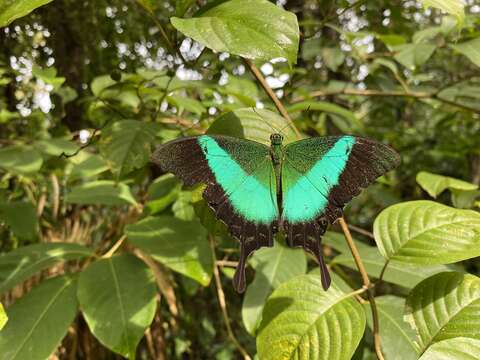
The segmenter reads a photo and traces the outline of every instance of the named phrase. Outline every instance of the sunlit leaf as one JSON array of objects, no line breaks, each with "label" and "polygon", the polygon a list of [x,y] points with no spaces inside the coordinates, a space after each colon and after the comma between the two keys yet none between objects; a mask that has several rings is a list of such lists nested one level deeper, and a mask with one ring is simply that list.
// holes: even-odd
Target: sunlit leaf
[{"label": "sunlit leaf", "polygon": [[298,139],[293,128],[293,124],[289,124],[286,119],[271,111],[262,109],[245,108],[232,111],[218,117],[209,128],[207,133],[212,134],[220,134],[253,140],[270,146],[270,135],[275,132],[280,132],[284,137],[284,142],[289,143]]},{"label": "sunlit leaf", "polygon": [[183,221],[173,217],[167,216],[160,217],[148,217],[132,225],[127,226],[126,231],[129,241],[135,246],[146,252],[159,262],[172,269],[197,281],[204,286],[209,284],[212,273],[213,262],[210,248],[208,243],[206,230],[196,221]]},{"label": "sunlit leaf", "polygon": [[16,19],[24,16],[28,14],[35,9],[52,1],[53,0],[0,0],[0,27],[6,26]]},{"label": "sunlit leaf", "polygon": [[261,315],[266,299],[276,287],[295,276],[305,274],[307,269],[306,257],[304,251],[300,249],[290,249],[276,240],[274,247],[270,248],[262,248],[254,253],[250,261],[255,270],[255,278],[247,287],[242,306],[242,317],[244,325],[249,333],[254,334],[257,327],[261,319]]},{"label": "sunlit leaf", "polygon": [[231,0],[220,4],[203,12],[192,18],[184,19],[173,17],[171,21],[174,27],[185,35],[218,52],[227,52],[250,59],[269,60],[282,57],[287,59],[290,64],[296,63],[299,39],[299,30],[296,16],[290,12],[286,11],[266,0]]},{"label": "sunlit leaf", "polygon": [[447,264],[475,257],[480,255],[480,213],[474,211],[452,208],[435,202],[422,200],[402,203],[391,206],[380,213],[374,223],[374,236],[381,254],[387,259],[422,264]]},{"label": "sunlit leaf", "polygon": [[448,272],[435,275],[425,280],[415,287],[409,295],[406,304],[406,318],[415,328],[418,335],[418,342],[422,352],[430,345],[439,341],[459,337],[468,337],[480,340],[480,333],[478,329],[480,325],[480,278],[473,275],[454,272]]},{"label": "sunlit leaf", "polygon": [[76,280],[66,276],[62,276],[47,280],[41,283],[7,309],[7,313],[9,320],[6,325],[0,333],[0,353],[2,359],[15,360],[43,360],[48,358],[55,350],[65,335],[77,312],[78,306],[76,296]]},{"label": "sunlit leaf", "polygon": [[8,321],[8,317],[2,304],[1,302],[0,305],[0,332]]},{"label": "sunlit leaf", "polygon": [[162,211],[170,205],[176,200],[181,189],[181,184],[176,177],[171,174],[166,174],[154,180],[150,185],[148,189],[148,200],[145,204],[146,209],[148,209],[151,215]]},{"label": "sunlit leaf", "polygon": [[400,45],[395,48],[398,52],[394,57],[398,62],[410,70],[414,70],[426,62],[432,55],[436,48],[436,46],[431,44],[425,43],[414,43],[410,44]]},{"label": "sunlit leaf", "polygon": [[100,180],[91,182],[72,188],[70,192],[66,195],[65,200],[67,203],[82,204],[89,205],[87,204],[110,205],[124,205],[128,204],[133,205],[137,204],[129,188],[126,184],[107,180]]},{"label": "sunlit leaf", "polygon": [[93,251],[79,244],[69,243],[43,243],[25,246],[4,254],[0,255],[0,294],[5,292],[41,270],[48,268],[60,262],[88,257],[93,255]]},{"label": "sunlit leaf", "polygon": [[475,190],[479,187],[474,184],[461,180],[449,177],[422,171],[417,174],[416,180],[423,189],[428,192],[428,194],[434,198],[441,193],[446,189],[465,190]]},{"label": "sunlit leaf", "polygon": [[477,360],[480,353],[480,340],[463,337],[456,337],[454,338],[445,340],[435,343],[427,349],[423,355],[418,360]]},{"label": "sunlit leaf", "polygon": [[301,275],[293,278],[279,286],[268,299],[263,312],[262,322],[258,331],[257,342],[258,357],[263,360],[303,359],[308,360],[327,360],[331,359],[350,360],[363,335],[365,327],[365,314],[363,308],[354,298],[349,296],[340,290],[334,285],[327,291],[323,290],[319,276],[311,275]]},{"label": "sunlit leaf", "polygon": [[154,317],[156,308],[155,283],[153,275],[147,266],[137,258],[129,254],[102,259],[93,263],[80,274],[78,286],[78,298],[83,315],[92,333],[100,342],[113,351],[131,359],[135,358],[136,348],[146,329],[151,323]]}]

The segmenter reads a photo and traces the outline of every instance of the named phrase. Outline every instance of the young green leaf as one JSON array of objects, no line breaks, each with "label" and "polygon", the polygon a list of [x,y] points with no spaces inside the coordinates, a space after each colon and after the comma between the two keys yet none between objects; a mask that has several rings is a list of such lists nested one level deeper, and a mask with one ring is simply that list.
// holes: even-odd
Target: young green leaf
[{"label": "young green leaf", "polygon": [[0,350],[1,358],[7,360],[42,360],[48,358],[55,350],[66,333],[76,314],[78,306],[76,296],[76,280],[67,276],[60,276],[41,283],[7,309],[9,320],[4,328],[0,333]]},{"label": "young green leaf", "polygon": [[267,61],[279,57],[286,58],[290,64],[296,64],[299,40],[299,30],[296,15],[277,6],[266,0],[230,0],[222,3],[192,18],[184,19],[175,17],[171,18],[172,25],[179,31],[211,49],[220,52],[227,52],[247,58]]},{"label": "young green leaf", "polygon": [[0,294],[5,292],[36,273],[53,265],[60,262],[88,257],[94,255],[91,250],[79,244],[69,243],[42,243],[22,247],[0,256]]},{"label": "young green leaf", "polygon": [[218,117],[209,128],[207,134],[219,134],[248,139],[268,145],[270,145],[270,135],[275,132],[280,132],[284,137],[284,144],[298,140],[292,124],[290,124],[281,116],[271,111],[262,109],[243,108],[229,112]]},{"label": "young green leaf", "polygon": [[272,248],[262,248],[253,254],[250,262],[255,270],[255,278],[248,286],[243,300],[242,311],[242,317],[245,327],[250,334],[254,334],[260,322],[263,308],[266,300],[273,290],[283,283],[297,275],[301,275],[306,273],[307,267],[306,257],[304,251],[297,249],[291,249],[277,241]]},{"label": "young green leaf", "polygon": [[387,259],[420,264],[447,264],[475,257],[480,255],[480,213],[469,210],[456,209],[435,202],[422,200],[401,203],[389,207],[380,213],[374,223],[374,236],[381,254]]},{"label": "young green leaf", "polygon": [[464,337],[457,337],[445,340],[435,343],[427,349],[419,359],[420,360],[477,360],[480,353],[480,340]]},{"label": "young green leaf", "polygon": [[53,0],[0,0],[0,27],[6,26],[16,19],[24,16],[28,14],[35,9],[52,1]]},{"label": "young green leaf", "polygon": [[454,272],[445,272],[433,276],[423,281],[412,290],[407,299],[405,312],[407,319],[415,329],[418,335],[418,343],[422,353],[431,345],[442,340],[455,338],[460,336],[474,338],[480,341],[480,334],[478,330],[480,322],[480,278],[473,275]]},{"label": "young green leaf", "polygon": [[279,286],[269,298],[264,308],[262,320],[258,333],[257,342],[258,356],[263,360],[272,360],[297,358],[307,360],[327,359],[350,360],[362,337],[365,329],[365,314],[361,305],[334,285],[327,291],[323,290],[319,276],[312,275],[302,275],[291,279]]},{"label": "young green leaf", "polygon": [[450,177],[444,176],[423,171],[422,171],[417,174],[416,180],[419,185],[431,196],[435,198],[446,189],[464,190],[467,191],[471,190],[475,190],[479,187],[474,184],[461,180]]},{"label": "young green leaf", "polygon": [[132,225],[127,226],[126,231],[129,241],[135,246],[149,254],[156,260],[175,271],[191,278],[197,281],[204,286],[208,285],[211,279],[213,263],[212,257],[209,245],[206,237],[207,233],[200,223],[196,221],[185,221],[169,216],[164,216],[160,217],[148,217]]},{"label": "young green leaf", "polygon": [[[403,312],[404,314],[405,299],[391,295],[375,297],[378,310],[382,350],[386,359],[417,360],[419,355],[417,347],[414,342],[415,338],[415,333],[404,319]],[[367,317],[367,323],[370,329],[372,329],[372,319],[370,306],[366,303],[364,306]]]},{"label": "young green leaf", "polygon": [[146,329],[151,323],[154,317],[156,309],[156,294],[155,283],[153,275],[147,266],[133,255],[127,254],[103,259],[93,263],[80,274],[78,286],[78,298],[83,315],[92,333],[100,342],[113,351],[131,359],[135,358],[136,348]]},{"label": "young green leaf", "polygon": [[414,70],[426,62],[432,55],[436,48],[436,46],[431,44],[425,43],[412,43],[410,44],[400,45],[394,48],[398,53],[394,57],[398,62],[410,70]]},{"label": "young green leaf", "polygon": [[68,203],[91,205],[89,204],[108,205],[124,205],[128,204],[133,205],[138,205],[131,192],[129,187],[125,184],[107,180],[100,180],[91,182],[72,188],[71,192],[66,195],[65,200]]}]

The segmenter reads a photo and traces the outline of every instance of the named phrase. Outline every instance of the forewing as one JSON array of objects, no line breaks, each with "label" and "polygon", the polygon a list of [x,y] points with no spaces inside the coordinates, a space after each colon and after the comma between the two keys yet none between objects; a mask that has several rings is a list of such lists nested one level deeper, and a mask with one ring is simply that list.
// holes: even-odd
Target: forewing
[{"label": "forewing", "polygon": [[226,224],[233,236],[240,240],[241,248],[240,260],[234,279],[234,284],[237,291],[243,291],[245,287],[245,262],[250,253],[263,246],[272,246],[274,235],[278,227],[278,208],[276,196],[276,186],[274,172],[269,153],[269,148],[261,144],[247,140],[224,136],[203,135],[203,136],[178,139],[160,146],[153,155],[153,161],[164,170],[174,173],[188,185],[204,182],[207,186],[202,196],[214,211],[217,217]]},{"label": "forewing", "polygon": [[328,287],[330,280],[322,257],[320,245],[320,236],[325,232],[327,225],[342,216],[344,205],[377,178],[398,165],[400,159],[398,154],[388,146],[372,140],[350,136],[314,138],[302,140],[285,146],[285,158],[282,170],[282,222],[287,235],[289,246],[301,246],[315,254],[322,268],[322,280],[324,287]]}]

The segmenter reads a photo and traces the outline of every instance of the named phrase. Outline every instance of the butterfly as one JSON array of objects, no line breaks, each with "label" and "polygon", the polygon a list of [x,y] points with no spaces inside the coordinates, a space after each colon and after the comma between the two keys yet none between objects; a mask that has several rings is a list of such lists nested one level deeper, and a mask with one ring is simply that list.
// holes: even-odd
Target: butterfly
[{"label": "butterfly", "polygon": [[262,247],[271,247],[276,233],[281,230],[285,231],[287,244],[291,247],[301,247],[314,255],[319,263],[322,285],[325,290],[329,288],[331,279],[322,255],[321,238],[329,225],[343,215],[343,206],[378,177],[396,167],[400,161],[398,153],[387,145],[364,138],[352,136],[333,136],[308,138],[284,145],[281,133],[272,133],[269,146],[250,140],[220,135],[204,135],[180,138],[160,145],[153,154],[152,161],[164,171],[173,173],[183,181],[187,187],[200,183],[207,184],[202,196],[218,218],[226,224],[230,232],[240,243],[240,257],[233,281],[236,292],[245,291],[245,261],[251,253]]}]

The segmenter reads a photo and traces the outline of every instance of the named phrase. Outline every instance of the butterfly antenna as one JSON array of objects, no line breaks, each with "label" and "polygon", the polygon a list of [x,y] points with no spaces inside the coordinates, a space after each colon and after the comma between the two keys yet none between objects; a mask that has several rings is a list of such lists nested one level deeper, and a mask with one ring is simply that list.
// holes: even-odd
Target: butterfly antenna
[{"label": "butterfly antenna", "polygon": [[257,112],[255,107],[252,107],[252,109],[256,115],[257,114],[260,118],[260,119],[272,129],[274,133],[281,133],[282,135],[282,130],[277,129],[274,127],[267,121]]}]

